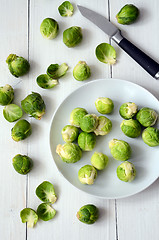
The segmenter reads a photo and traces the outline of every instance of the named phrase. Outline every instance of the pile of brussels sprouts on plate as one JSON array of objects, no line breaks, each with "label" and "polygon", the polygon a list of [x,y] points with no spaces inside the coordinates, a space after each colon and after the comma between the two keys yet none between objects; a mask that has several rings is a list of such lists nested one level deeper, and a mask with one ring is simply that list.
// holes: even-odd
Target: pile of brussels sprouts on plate
[{"label": "pile of brussels sprouts on plate", "polygon": [[[108,134],[112,129],[112,121],[104,115],[98,116],[96,114],[88,113],[87,110],[81,107],[76,107],[70,114],[70,125],[65,125],[61,131],[62,137],[65,142],[64,145],[58,144],[56,148],[56,152],[65,163],[76,163],[81,159],[83,152],[93,150],[96,144],[97,136],[103,136]],[[154,125],[157,121],[158,115],[155,110],[147,107],[138,108],[136,104],[132,102],[126,102],[121,105],[118,112],[123,119],[120,126],[122,132],[129,138],[136,138],[141,135],[144,142],[150,147],[159,146],[159,129],[155,128]],[[132,151],[130,144],[126,141],[115,138],[109,141],[109,146],[110,152],[114,159],[122,162],[117,168],[116,172],[119,179],[125,182],[131,182],[136,177],[136,170],[134,164],[128,161],[131,157]],[[81,167],[78,171],[78,178],[81,183],[84,184],[92,185],[97,177],[97,171],[105,169],[107,167],[109,159],[105,153],[95,151],[92,155],[90,160],[91,164],[87,164]],[[112,114],[114,107],[114,103],[110,98],[104,97],[98,97],[95,102],[95,106],[98,112],[102,114]]]}]

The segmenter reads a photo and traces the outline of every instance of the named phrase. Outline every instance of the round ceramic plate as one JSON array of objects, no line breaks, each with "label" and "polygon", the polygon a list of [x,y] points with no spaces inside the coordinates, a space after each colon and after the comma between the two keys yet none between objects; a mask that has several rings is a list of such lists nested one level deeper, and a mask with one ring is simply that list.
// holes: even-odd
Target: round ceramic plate
[{"label": "round ceramic plate", "polygon": [[[124,135],[120,128],[120,125],[123,120],[119,114],[119,109],[120,105],[126,102],[135,102],[140,108],[145,107],[151,107],[159,113],[159,102],[152,94],[143,88],[137,85],[127,81],[115,79],[107,79],[105,80],[95,80],[84,85],[73,92],[66,98],[58,108],[55,113],[52,120],[50,132],[50,145],[53,158],[57,167],[62,174],[72,185],[81,190],[92,195],[108,199],[114,199],[121,198],[133,195],[143,190],[153,183],[159,177],[159,162],[158,155],[159,147],[150,147],[143,142],[141,136],[134,139],[128,137]],[[115,107],[113,113],[106,116],[112,121],[113,128],[107,136],[98,136],[97,139],[95,148],[90,152],[83,152],[82,159],[76,163],[70,164],[64,163],[56,153],[56,146],[59,144],[64,144],[61,134],[62,128],[69,123],[70,112],[77,107],[85,108],[90,113],[94,113],[99,116],[100,115],[96,110],[94,102],[99,97],[108,97],[112,99]],[[135,165],[137,173],[135,180],[129,183],[123,182],[118,179],[116,173],[116,168],[122,163],[114,159],[111,155],[108,145],[109,141],[114,138],[127,141],[130,145],[132,149],[132,155],[130,161]],[[82,185],[78,179],[78,170],[83,166],[87,164],[91,164],[90,160],[92,155],[96,151],[106,154],[109,158],[109,162],[107,168],[101,171],[98,171],[98,175],[93,185]]]}]

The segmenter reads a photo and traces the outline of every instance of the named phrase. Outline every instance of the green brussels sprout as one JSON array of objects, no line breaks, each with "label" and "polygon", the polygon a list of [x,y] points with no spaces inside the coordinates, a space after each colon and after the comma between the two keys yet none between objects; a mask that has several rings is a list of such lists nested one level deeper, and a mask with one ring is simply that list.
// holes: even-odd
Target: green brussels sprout
[{"label": "green brussels sprout", "polygon": [[74,163],[80,160],[82,156],[82,152],[80,148],[76,144],[72,143],[66,143],[63,145],[59,144],[56,149],[56,153],[60,156],[63,161],[67,163]]},{"label": "green brussels sprout", "polygon": [[98,117],[94,114],[88,114],[86,115],[81,119],[80,124],[80,129],[81,127],[82,131],[86,132],[90,133],[88,132],[92,132],[97,128],[98,124]]},{"label": "green brussels sprout", "polygon": [[27,223],[27,227],[32,228],[33,228],[35,224],[36,224],[38,220],[38,216],[37,214],[33,209],[29,208],[24,208],[20,213],[20,218],[21,216],[22,223]]},{"label": "green brussels sprout", "polygon": [[44,221],[48,221],[52,219],[56,214],[56,210],[48,203],[43,203],[39,205],[37,209],[37,213],[39,218]]},{"label": "green brussels sprout", "polygon": [[78,219],[82,222],[87,224],[91,224],[95,223],[96,219],[97,220],[99,216],[99,211],[97,207],[95,205],[91,204],[87,204],[80,208],[76,215]]},{"label": "green brussels sprout", "polygon": [[55,79],[53,79],[46,74],[42,74],[38,76],[36,80],[38,85],[42,88],[46,89],[50,89],[54,87],[58,84],[58,81]]},{"label": "green brussels sprout", "polygon": [[68,65],[65,63],[64,63],[60,65],[56,64],[51,64],[47,69],[47,73],[49,76],[50,77],[54,79],[57,79],[65,75],[68,69]]},{"label": "green brussels sprout", "polygon": [[144,107],[145,108],[141,108],[138,112],[136,116],[136,118],[140,123],[142,126],[146,127],[153,126],[155,124],[158,117],[158,115],[154,110],[150,108]]},{"label": "green brussels sprout", "polygon": [[103,43],[99,44],[96,48],[95,54],[96,54],[97,59],[101,62],[103,62],[103,63],[112,65],[116,63],[116,52],[114,48],[114,47],[107,43]]},{"label": "green brussels sprout", "polygon": [[103,170],[107,165],[109,160],[107,156],[107,155],[104,154],[99,152],[96,152],[92,155],[91,160],[91,164],[98,170]]},{"label": "green brussels sprout", "polygon": [[33,162],[32,159],[25,155],[18,154],[12,159],[12,163],[14,168],[19,174],[26,175],[31,170],[33,166]]},{"label": "green brussels sprout", "polygon": [[114,105],[113,101],[109,98],[104,97],[100,97],[96,99],[95,104],[97,111],[102,114],[109,114],[113,111],[114,107]]},{"label": "green brussels sprout", "polygon": [[11,135],[13,140],[18,142],[19,141],[23,140],[30,136],[32,132],[31,128],[31,124],[26,120],[22,119],[23,120],[19,120],[14,126],[11,130]]},{"label": "green brussels sprout", "polygon": [[23,113],[21,109],[18,105],[14,104],[10,104],[6,106],[5,107],[3,110],[3,115],[6,120],[10,122],[13,122],[20,119],[22,117]]},{"label": "green brussels sprout", "polygon": [[62,3],[58,8],[58,10],[61,16],[64,17],[69,17],[73,15],[74,10],[73,5],[68,1],[66,1]]},{"label": "green brussels sprout", "polygon": [[145,143],[149,146],[151,147],[158,146],[159,144],[159,129],[157,129],[153,127],[147,127],[142,133],[142,138]]},{"label": "green brussels sprout", "polygon": [[131,119],[127,120],[123,120],[120,126],[122,131],[125,135],[129,137],[134,138],[138,137],[141,133],[141,127],[140,123],[137,120]]},{"label": "green brussels sprout", "polygon": [[78,177],[81,183],[84,184],[92,185],[97,176],[97,171],[93,166],[89,165],[84,165],[86,166],[81,167],[78,172]]},{"label": "green brussels sprout", "polygon": [[98,119],[98,125],[96,129],[94,131],[95,134],[98,135],[106,135],[110,132],[112,128],[112,124],[111,119],[110,121],[107,117],[103,116],[99,116]]},{"label": "green brussels sprout", "polygon": [[40,31],[42,35],[45,39],[52,39],[56,38],[57,35],[59,30],[59,26],[56,20],[55,20],[51,18],[45,18],[42,22],[40,26]]},{"label": "green brussels sprout", "polygon": [[89,113],[83,108],[78,107],[74,109],[73,109],[70,115],[70,121],[71,125],[73,125],[77,127],[80,127],[80,122],[83,117],[87,114]]},{"label": "green brussels sprout", "polygon": [[13,100],[14,96],[14,91],[13,89],[10,85],[6,84],[5,86],[1,87],[0,88],[0,105],[4,105],[3,106],[10,104]]},{"label": "green brussels sprout", "polygon": [[36,189],[36,194],[38,198],[42,201],[46,203],[50,203],[52,204],[56,202],[57,198],[57,196],[56,196],[53,184],[47,181],[45,181],[41,183]]},{"label": "green brussels sprout", "polygon": [[126,141],[115,139],[111,140],[109,143],[109,147],[111,151],[112,156],[117,160],[124,161],[128,160],[130,158],[131,154],[131,148],[129,144]]},{"label": "green brussels sprout", "polygon": [[71,27],[67,29],[63,32],[63,41],[66,46],[69,47],[69,48],[74,47],[82,41],[82,29],[80,27],[74,26],[72,27]]},{"label": "green brussels sprout", "polygon": [[135,6],[132,4],[126,4],[125,6],[121,8],[121,9],[116,16],[118,23],[125,25],[131,24],[138,18],[139,14],[139,9]]},{"label": "green brussels sprout", "polygon": [[133,179],[134,181],[134,179],[136,175],[136,171],[135,166],[131,163],[127,161],[124,162],[117,167],[117,177],[122,181],[127,182],[131,182]]},{"label": "green brussels sprout", "polygon": [[138,106],[134,103],[132,102],[128,102],[123,104],[120,106],[119,112],[122,118],[126,119],[130,119],[134,117],[136,114],[138,110]]},{"label": "green brussels sprout", "polygon": [[79,81],[83,81],[89,78],[91,74],[90,68],[86,63],[85,61],[79,61],[77,65],[74,67],[73,71],[73,75],[75,79]]},{"label": "green brussels sprout", "polygon": [[66,143],[70,143],[76,140],[78,136],[79,132],[79,129],[77,127],[70,125],[66,125],[62,130],[62,137],[63,139]]},{"label": "green brussels sprout", "polygon": [[94,133],[91,133],[81,132],[78,137],[78,144],[80,148],[84,151],[92,151],[94,148],[96,144],[96,137]]},{"label": "green brussels sprout", "polygon": [[10,54],[7,58],[6,62],[8,65],[8,69],[9,67],[10,72],[13,76],[17,77],[17,78],[24,75],[29,71],[30,67],[29,63],[25,58],[17,56],[16,54]]},{"label": "green brussels sprout", "polygon": [[41,118],[45,113],[45,104],[40,94],[35,92],[32,92],[32,94],[29,94],[25,99],[21,101],[21,105],[24,111],[28,114],[29,114],[36,119],[40,120]]}]

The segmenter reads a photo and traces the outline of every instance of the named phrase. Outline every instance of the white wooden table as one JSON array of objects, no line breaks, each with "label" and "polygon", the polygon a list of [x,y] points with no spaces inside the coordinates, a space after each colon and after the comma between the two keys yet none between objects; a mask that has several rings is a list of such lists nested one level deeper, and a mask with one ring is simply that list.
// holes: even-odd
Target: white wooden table
[{"label": "white wooden table", "polygon": [[[96,59],[94,51],[96,46],[102,42],[109,42],[108,38],[105,34],[92,24],[82,17],[76,7],[73,17],[69,18],[62,18],[56,10],[62,1],[60,0],[1,0],[0,3],[0,60],[1,87],[7,83],[13,86],[15,90],[15,103],[20,103],[20,101],[32,91],[36,91],[40,93],[44,99],[47,107],[46,113],[40,121],[33,119],[29,119],[27,115],[22,116],[31,122],[33,130],[32,135],[27,140],[16,143],[12,140],[10,132],[14,124],[8,122],[3,118],[2,107],[0,113],[0,151],[1,155],[0,160],[0,190],[1,194],[0,201],[0,239],[7,240],[20,240],[25,239],[32,240],[73,239],[126,240],[147,240],[151,239],[155,240],[159,240],[159,193],[158,180],[147,189],[139,194],[124,199],[116,200],[106,200],[97,198],[89,195],[76,189],[65,180],[57,170],[52,158],[49,147],[49,127],[52,116],[55,110],[65,97],[73,91],[85,83],[74,80],[72,73],[73,68],[79,60],[85,60],[92,69],[92,75],[90,80],[104,78],[115,78],[124,79],[138,84],[147,89],[158,98],[159,96],[159,82],[153,79],[126,54],[113,43],[112,44],[115,48],[117,52],[117,63],[112,67],[107,66]],[[158,28],[159,18],[158,10],[159,8],[159,0],[137,0],[130,1],[122,0],[72,0],[75,7],[77,3],[96,11],[109,18],[114,23],[118,25],[123,32],[125,36],[159,62],[158,52],[159,34]],[[26,207],[30,207],[34,209],[41,203],[34,193],[36,188],[43,180],[48,180],[54,184],[58,196],[58,200],[54,206],[57,211],[57,216],[52,220],[48,222],[39,221],[34,229],[26,229],[26,225],[21,223],[19,214],[22,209]],[[61,78],[59,86],[51,90],[44,90],[38,87],[36,83],[36,77],[45,72],[47,67],[52,63],[62,63],[65,62],[70,66],[69,71],[63,79]],[[16,79],[9,72],[5,60],[10,53],[14,53],[29,60],[31,67],[29,74],[21,78]],[[128,3],[133,3],[139,8],[141,12],[139,20],[135,23],[129,26],[119,26],[116,21],[115,16],[122,6]],[[99,219],[95,224],[90,226],[79,222],[76,217],[76,213],[81,206],[88,203],[92,203],[99,207],[101,215]],[[73,25],[82,26],[84,38],[81,45],[73,49],[68,49],[62,42],[62,34],[63,30]],[[27,176],[23,176],[15,172],[12,165],[12,159],[17,153],[26,154],[32,158],[34,162],[34,168]],[[45,40],[41,35],[39,29],[41,21],[47,17],[51,17],[55,19],[59,22],[60,29],[59,34],[55,40]]]}]

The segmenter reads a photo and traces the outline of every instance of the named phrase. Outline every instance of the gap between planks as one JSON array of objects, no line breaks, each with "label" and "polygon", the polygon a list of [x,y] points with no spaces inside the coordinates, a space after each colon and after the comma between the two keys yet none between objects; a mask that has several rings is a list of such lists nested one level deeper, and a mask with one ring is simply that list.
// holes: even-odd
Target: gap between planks
[{"label": "gap between planks", "polygon": [[[117,206],[117,201],[116,198],[114,202],[115,212],[115,219],[116,229],[115,227],[116,240],[118,240],[118,221]],[[110,22],[111,18],[111,14],[110,7],[111,9],[110,0],[107,0],[108,6],[108,19]],[[111,64],[109,70],[110,68],[110,78],[113,78],[113,67]],[[110,37],[109,39],[109,44],[111,44],[111,40],[112,41]]]},{"label": "gap between planks", "polygon": [[[28,63],[30,59],[29,57],[31,56],[29,56],[30,52],[30,0],[28,0],[27,13],[27,25],[28,29],[27,30],[27,51]],[[29,186],[29,176],[27,173],[26,178],[26,209],[28,206],[28,196],[29,188],[28,190]],[[25,238],[26,240],[28,239],[27,224],[26,222],[26,233]],[[27,141],[27,156],[28,154],[28,139]]]}]

